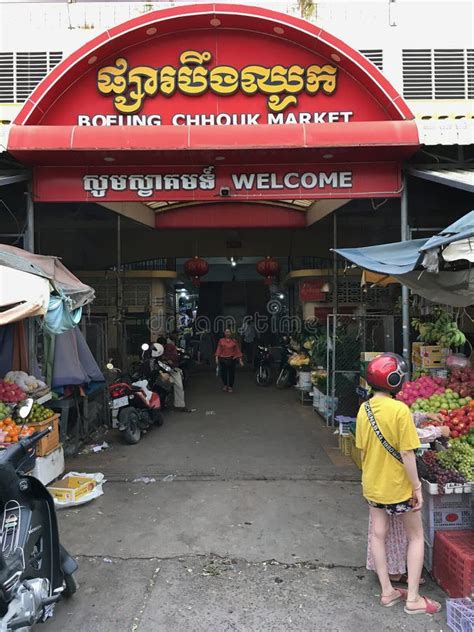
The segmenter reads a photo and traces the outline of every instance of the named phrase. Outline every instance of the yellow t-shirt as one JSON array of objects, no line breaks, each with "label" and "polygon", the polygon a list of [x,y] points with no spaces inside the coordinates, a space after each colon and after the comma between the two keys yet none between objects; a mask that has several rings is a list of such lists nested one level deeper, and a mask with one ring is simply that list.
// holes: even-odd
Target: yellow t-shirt
[{"label": "yellow t-shirt", "polygon": [[[356,435],[356,446],[364,452],[362,463],[363,474],[362,478],[363,494],[366,499],[380,504],[394,504],[405,501],[412,497],[412,486],[403,464],[399,461],[386,450],[376,435],[368,419],[364,405],[362,405],[357,416]],[[390,397],[375,396],[370,401],[372,411],[378,426],[386,440],[399,452],[413,450],[420,447],[420,442],[411,413],[406,404]]]}]

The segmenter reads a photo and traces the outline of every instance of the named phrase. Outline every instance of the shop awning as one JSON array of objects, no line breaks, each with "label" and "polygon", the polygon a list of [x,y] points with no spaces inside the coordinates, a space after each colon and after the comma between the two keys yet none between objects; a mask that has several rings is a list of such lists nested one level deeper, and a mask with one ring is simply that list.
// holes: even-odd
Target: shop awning
[{"label": "shop awning", "polygon": [[31,165],[104,165],[104,161],[118,165],[194,164],[213,163],[216,157],[232,157],[234,164],[297,162],[312,162],[323,160],[328,164],[340,162],[385,160],[393,162],[411,156],[418,146],[418,134],[415,120],[341,123],[273,125],[239,125],[239,133],[235,134],[235,126],[120,126],[100,127],[55,125],[13,125],[10,132],[8,149],[18,160]]},{"label": "shop awning", "polygon": [[420,239],[373,246],[363,248],[337,249],[337,253],[363,269],[380,274],[391,275],[418,295],[422,296],[433,302],[444,303],[459,307],[464,307],[474,304],[474,271],[470,268],[459,270],[440,270],[440,258],[444,263],[471,260],[471,241],[474,237],[474,211],[472,211],[442,231],[436,236],[429,239]]},{"label": "shop awning", "polygon": [[28,317],[41,316],[45,314],[48,308],[50,293],[50,285],[49,280],[38,275],[4,266],[0,264],[0,326],[11,322],[15,322]]},{"label": "shop awning", "polygon": [[57,257],[34,254],[16,247],[0,244],[0,265],[9,268],[46,279],[59,292],[61,292],[71,300],[72,308],[76,309],[90,303],[94,299],[95,293],[92,288],[84,284],[73,274],[65,267]]},{"label": "shop awning", "polygon": [[468,169],[445,169],[441,168],[437,169],[432,169],[410,168],[409,173],[414,176],[437,183],[438,183],[474,193],[474,168]]}]

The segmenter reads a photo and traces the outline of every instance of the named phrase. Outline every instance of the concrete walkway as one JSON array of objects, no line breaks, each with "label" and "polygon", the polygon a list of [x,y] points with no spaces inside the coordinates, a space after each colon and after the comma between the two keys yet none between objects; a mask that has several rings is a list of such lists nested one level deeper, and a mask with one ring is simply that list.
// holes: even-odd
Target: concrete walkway
[{"label": "concrete walkway", "polygon": [[[395,630],[447,630],[444,616],[407,618],[400,605],[386,611],[378,605],[378,587],[372,574],[365,571],[366,507],[360,496],[360,472],[336,449],[336,439],[310,407],[302,407],[294,390],[280,391],[255,387],[250,373],[239,373],[235,394],[224,394],[212,373],[196,373],[186,397],[197,411],[192,414],[167,413],[165,425],[148,433],[137,446],[126,446],[113,434],[109,451],[81,456],[68,462],[69,470],[105,472],[108,480],[103,497],[85,507],[59,512],[63,542],[79,560],[81,589],[71,601],[61,603],[48,627],[51,632],[221,632],[228,631],[251,632]],[[142,476],[156,479],[149,484],[132,481]],[[430,586],[430,595],[442,596]]]}]

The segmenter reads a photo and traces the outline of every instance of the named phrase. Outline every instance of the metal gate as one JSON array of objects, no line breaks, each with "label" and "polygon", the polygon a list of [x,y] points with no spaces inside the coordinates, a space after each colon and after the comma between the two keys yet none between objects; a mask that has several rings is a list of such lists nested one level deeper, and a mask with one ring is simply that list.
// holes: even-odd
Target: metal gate
[{"label": "metal gate", "polygon": [[336,416],[340,415],[349,416],[355,416],[359,403],[359,397],[357,391],[359,384],[361,369],[361,354],[367,352],[383,352],[394,351],[400,346],[396,336],[402,330],[396,331],[395,321],[400,319],[392,315],[378,314],[363,314],[359,315],[351,314],[330,314],[327,321],[327,394],[326,419],[328,425],[334,425]]}]

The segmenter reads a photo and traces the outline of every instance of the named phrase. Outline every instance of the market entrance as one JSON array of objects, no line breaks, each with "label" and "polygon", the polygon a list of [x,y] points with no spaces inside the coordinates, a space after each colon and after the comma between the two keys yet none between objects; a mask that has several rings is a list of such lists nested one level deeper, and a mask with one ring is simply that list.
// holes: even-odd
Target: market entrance
[{"label": "market entrance", "polygon": [[[118,260],[105,264],[121,271],[132,292],[136,292],[137,279],[145,274],[141,252],[155,247],[154,257],[166,259],[152,278],[151,318],[167,313],[167,282],[178,271],[166,262],[178,256],[225,257],[236,249],[235,256],[294,256],[287,234],[307,233],[310,245],[318,235],[311,230],[333,211],[351,200],[399,198],[402,190],[401,163],[418,148],[418,134],[413,115],[398,93],[366,58],[342,42],[301,19],[249,6],[211,4],[181,7],[149,13],[125,23],[90,42],[56,67],[36,89],[14,122],[7,147],[13,156],[33,168],[33,201],[37,206],[55,203],[60,222],[74,207],[89,202],[117,214]],[[134,242],[129,219],[151,229]],[[99,259],[104,244],[96,242],[86,259]],[[138,314],[132,327],[139,333],[143,318]],[[123,338],[117,317],[116,344]],[[225,231],[225,239],[215,239],[216,230]],[[242,251],[231,244],[246,241]],[[245,240],[231,232],[246,231]],[[297,254],[312,254],[313,246]]]}]

